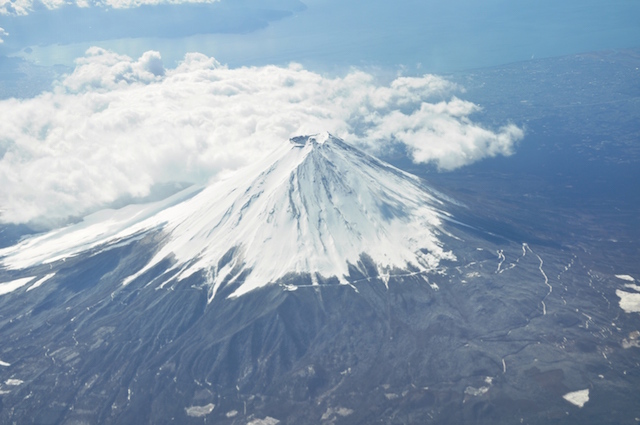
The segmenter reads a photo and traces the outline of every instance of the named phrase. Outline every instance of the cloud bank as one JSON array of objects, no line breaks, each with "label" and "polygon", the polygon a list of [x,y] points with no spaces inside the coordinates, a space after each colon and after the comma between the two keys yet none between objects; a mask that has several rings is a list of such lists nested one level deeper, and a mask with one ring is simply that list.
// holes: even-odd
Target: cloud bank
[{"label": "cloud bank", "polygon": [[155,185],[172,182],[205,183],[252,163],[294,135],[311,134],[326,130],[375,154],[381,152],[392,143],[404,143],[416,162],[432,163],[446,171],[487,157],[511,154],[515,143],[524,136],[520,129],[511,124],[492,132],[471,121],[470,116],[479,107],[450,95],[460,89],[456,85],[436,76],[400,77],[388,84],[381,84],[371,75],[355,70],[341,78],[328,78],[293,64],[287,67],[270,66],[230,69],[203,54],[191,53],[174,69],[164,68],[159,52],[150,51],[135,59],[98,48],[91,48],[77,63],[75,70],[51,90],[31,99],[8,99],[0,103],[0,221],[54,226],[124,198],[147,196]]},{"label": "cloud bank", "polygon": [[66,6],[75,6],[84,8],[95,7],[121,9],[133,8],[148,5],[171,4],[196,3],[214,3],[221,0],[0,0],[0,15],[15,15],[22,16],[27,15],[36,8],[40,7],[44,7],[51,10]]}]

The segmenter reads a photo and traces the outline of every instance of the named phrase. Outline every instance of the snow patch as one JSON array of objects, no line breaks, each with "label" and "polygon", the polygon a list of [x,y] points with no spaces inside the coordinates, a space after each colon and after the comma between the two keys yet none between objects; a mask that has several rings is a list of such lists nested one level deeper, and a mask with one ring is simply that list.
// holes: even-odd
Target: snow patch
[{"label": "snow patch", "polygon": [[37,281],[27,289],[27,293],[28,292],[40,286],[45,282],[51,278],[55,275],[55,273],[51,273],[46,275]]},{"label": "snow patch", "polygon": [[185,411],[188,416],[195,417],[203,417],[209,414],[214,410],[215,406],[216,405],[211,403],[203,406],[192,406],[185,408]]},{"label": "snow patch", "polygon": [[24,383],[24,381],[19,379],[9,379],[5,381],[5,384],[11,386],[18,386]]},{"label": "snow patch", "polygon": [[262,419],[254,419],[247,423],[247,425],[276,425],[281,422],[280,421],[280,420],[267,416],[266,418]]},{"label": "snow patch", "polygon": [[339,416],[344,417],[351,415],[354,411],[351,409],[342,407],[338,407],[336,408],[328,408],[322,416],[321,419],[322,421],[326,421],[335,415]]},{"label": "snow patch", "polygon": [[616,278],[626,281],[633,282],[636,280],[631,276],[629,275],[624,275],[620,274],[622,275],[615,275]]},{"label": "snow patch", "polygon": [[8,367],[12,365],[8,363],[1,360],[0,361],[0,366],[7,367]]},{"label": "snow patch", "polygon": [[582,390],[571,392],[564,395],[563,398],[572,404],[580,408],[582,408],[589,400],[589,389]]},{"label": "snow patch", "polygon": [[3,283],[0,283],[0,295],[4,295],[14,291],[25,285],[29,282],[35,278],[35,275],[30,277],[26,277]]},{"label": "snow patch", "polygon": [[616,290],[616,294],[620,299],[619,306],[627,313],[640,312],[640,293],[632,293],[620,290]]},{"label": "snow patch", "polygon": [[628,349],[634,347],[639,347],[640,349],[640,331],[632,331],[634,332],[630,332],[629,337],[628,339],[623,339],[621,344],[624,349]]},{"label": "snow patch", "polygon": [[624,287],[627,288],[631,289],[637,292],[640,292],[640,287],[639,285],[631,284],[625,284]]},{"label": "snow patch", "polygon": [[304,136],[299,136],[293,137],[288,141],[292,144],[297,147],[303,147],[310,144],[315,144],[322,145],[333,137],[330,133],[324,132],[319,134]]},{"label": "snow patch", "polygon": [[479,388],[476,388],[469,386],[465,389],[465,394],[471,396],[477,397],[485,394],[489,391],[489,387],[483,386]]},{"label": "snow patch", "polygon": [[339,415],[340,416],[345,417],[350,415],[353,414],[354,411],[352,409],[341,407],[337,407],[339,408],[335,409],[335,413]]},{"label": "snow patch", "polygon": [[321,145],[328,141],[332,136],[327,132],[322,132],[324,133],[317,134],[309,137],[310,140],[316,143]]}]

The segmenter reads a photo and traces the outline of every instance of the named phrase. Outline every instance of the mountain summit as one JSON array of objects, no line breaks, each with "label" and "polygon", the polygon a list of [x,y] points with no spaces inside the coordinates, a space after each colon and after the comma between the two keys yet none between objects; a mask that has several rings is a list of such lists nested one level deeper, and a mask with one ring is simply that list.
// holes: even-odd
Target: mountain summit
[{"label": "mountain summit", "polygon": [[[264,285],[277,282],[291,274],[309,275],[312,284],[334,278],[343,284],[349,284],[352,266],[364,272],[362,258],[369,260],[383,279],[401,270],[419,273],[433,271],[442,259],[454,259],[453,253],[445,251],[437,236],[442,233],[442,218],[446,217],[445,204],[416,177],[370,156],[328,133],[291,138],[265,160],[226,179],[215,183],[188,199],[158,207],[143,220],[125,220],[111,232],[95,232],[103,235],[89,243],[78,234],[87,234],[87,225],[67,229],[64,244],[57,237],[45,238],[39,243],[28,241],[15,252],[4,250],[6,265],[19,258],[29,258],[29,251],[41,251],[54,252],[66,245],[66,255],[73,255],[102,244],[122,243],[130,237],[161,228],[161,247],[144,266],[123,280],[125,286],[166,260],[171,264],[156,280],[159,285],[173,280],[181,281],[203,271],[209,286],[209,302],[222,286],[234,287],[231,296],[238,296]],[[103,226],[104,220],[97,220],[96,225]],[[84,242],[73,247],[74,240]]]}]

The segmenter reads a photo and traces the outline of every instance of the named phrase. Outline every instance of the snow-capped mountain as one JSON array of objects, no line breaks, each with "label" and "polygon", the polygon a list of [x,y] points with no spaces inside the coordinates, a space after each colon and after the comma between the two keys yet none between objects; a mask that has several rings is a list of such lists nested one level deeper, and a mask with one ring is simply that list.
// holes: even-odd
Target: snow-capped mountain
[{"label": "snow-capped mountain", "polygon": [[623,407],[634,406],[637,379],[625,383],[637,362],[638,332],[633,317],[637,277],[619,272],[614,285],[573,252],[522,239],[501,222],[479,214],[483,201],[465,207],[433,190],[421,180],[357,150],[329,134],[294,137],[262,162],[207,187],[191,187],[162,201],[95,213],[77,224],[26,239],[0,251],[0,423],[70,424],[74,423],[131,424],[334,424],[409,423],[474,424],[548,423],[554,420],[604,424],[613,409],[621,419],[631,417]]},{"label": "snow-capped mountain", "polygon": [[161,247],[145,266],[122,281],[126,285],[163,261],[168,260],[173,264],[155,282],[160,285],[169,280],[182,281],[197,272],[204,272],[210,289],[209,300],[213,298],[222,284],[233,284],[237,279],[241,282],[231,296],[237,296],[267,284],[277,282],[289,274],[309,274],[314,282],[336,277],[343,285],[349,282],[349,267],[359,267],[361,255],[366,255],[378,269],[378,275],[387,279],[394,271],[410,269],[415,272],[427,272],[435,270],[442,259],[455,260],[454,256],[437,238],[443,233],[442,220],[447,217],[443,202],[417,178],[369,156],[328,133],[295,137],[259,164],[205,188],[193,196],[193,189],[170,200],[143,207],[132,207],[130,211],[98,214],[75,226],[30,240],[0,252],[4,265],[14,268],[55,261],[102,245],[104,249],[115,243],[123,243],[148,231],[161,229],[163,236]]}]

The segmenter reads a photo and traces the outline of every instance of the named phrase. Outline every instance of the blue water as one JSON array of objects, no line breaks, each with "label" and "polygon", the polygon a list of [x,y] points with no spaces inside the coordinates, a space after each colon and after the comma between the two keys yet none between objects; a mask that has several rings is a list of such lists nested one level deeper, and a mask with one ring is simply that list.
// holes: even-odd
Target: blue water
[{"label": "blue water", "polygon": [[[150,14],[143,9],[118,11],[118,19],[109,18],[100,30],[92,29],[105,15],[105,11],[79,12],[71,7],[54,12],[40,11],[38,17],[16,18],[0,17],[0,25],[11,33],[0,50],[0,54],[17,54],[45,65],[62,64],[69,65],[89,46],[97,44],[135,57],[147,49],[160,50],[169,67],[190,51],[200,51],[232,66],[273,64],[284,64],[295,61],[321,71],[343,71],[350,66],[373,69],[404,67],[404,73],[446,72],[491,66],[534,58],[557,56],[589,51],[640,46],[640,2],[636,0],[587,0],[577,1],[523,0],[515,1],[495,0],[403,1],[373,0],[365,2],[346,2],[342,0],[311,0],[303,2],[306,8],[295,1],[269,1],[270,10],[261,10],[252,2],[247,0],[240,6],[229,8],[229,23],[216,18],[221,12],[220,4],[231,4],[232,0],[223,0],[218,6],[185,5],[161,8]],[[78,31],[64,31],[74,21]],[[29,46],[31,53],[17,53]],[[47,25],[31,23],[45,20]],[[132,26],[138,17],[140,26]],[[246,11],[247,20],[241,19]]]}]

